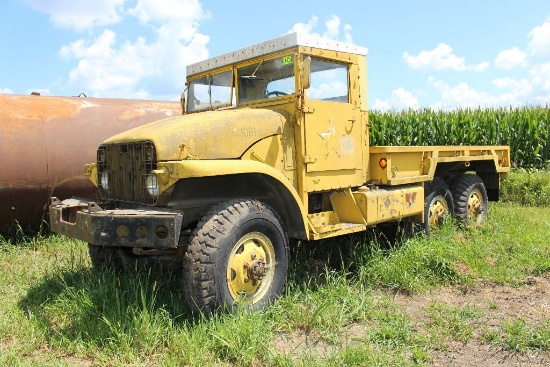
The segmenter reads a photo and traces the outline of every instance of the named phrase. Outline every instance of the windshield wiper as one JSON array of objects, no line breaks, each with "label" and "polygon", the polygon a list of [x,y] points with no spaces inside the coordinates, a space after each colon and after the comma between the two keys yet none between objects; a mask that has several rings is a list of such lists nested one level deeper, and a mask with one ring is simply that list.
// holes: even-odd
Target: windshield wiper
[{"label": "windshield wiper", "polygon": [[257,77],[255,74],[259,68],[262,64],[264,60],[261,60],[258,65],[254,71],[251,75],[244,75],[240,76],[241,79],[256,80],[264,80],[264,78]]},{"label": "windshield wiper", "polygon": [[263,78],[261,78],[254,75],[244,75],[240,76],[241,79],[254,80],[266,80]]}]

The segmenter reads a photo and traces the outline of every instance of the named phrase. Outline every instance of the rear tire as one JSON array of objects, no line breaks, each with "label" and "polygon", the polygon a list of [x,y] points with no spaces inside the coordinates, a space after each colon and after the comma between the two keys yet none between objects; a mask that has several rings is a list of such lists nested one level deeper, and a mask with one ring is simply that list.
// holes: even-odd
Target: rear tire
[{"label": "rear tire", "polygon": [[253,200],[234,200],[217,205],[202,218],[193,233],[188,250],[185,255],[183,276],[185,296],[192,311],[209,315],[221,306],[234,311],[238,303],[248,310],[260,310],[265,308],[282,293],[285,285],[288,267],[288,237],[280,220],[273,210],[263,203]]},{"label": "rear tire", "polygon": [[435,177],[433,181],[426,182],[424,188],[425,193],[424,208],[424,229],[426,234],[429,235],[434,228],[440,227],[445,219],[449,217],[453,218],[454,208],[453,197],[449,188],[443,179],[439,177]]},{"label": "rear tire", "polygon": [[472,174],[463,174],[452,184],[452,190],[455,208],[455,216],[459,222],[467,227],[477,227],[483,225],[487,218],[488,212],[488,198],[485,186],[482,180],[479,176]]}]

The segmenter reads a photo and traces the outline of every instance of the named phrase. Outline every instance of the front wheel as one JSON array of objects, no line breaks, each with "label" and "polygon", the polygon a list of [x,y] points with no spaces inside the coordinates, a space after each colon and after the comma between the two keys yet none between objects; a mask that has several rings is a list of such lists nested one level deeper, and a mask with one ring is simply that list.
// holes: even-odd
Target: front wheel
[{"label": "front wheel", "polygon": [[192,310],[209,315],[216,309],[224,306],[231,310],[238,304],[242,304],[246,309],[253,310],[263,309],[282,293],[286,280],[288,265],[288,238],[280,220],[273,210],[263,203],[253,200],[236,200],[224,203],[215,207],[204,216],[193,233],[184,263],[184,288],[186,298]]},{"label": "front wheel", "polygon": [[485,186],[482,180],[479,176],[472,174],[463,174],[452,184],[452,190],[454,201],[456,218],[464,225],[468,227],[474,227],[481,226],[486,220],[488,213],[488,198]]}]

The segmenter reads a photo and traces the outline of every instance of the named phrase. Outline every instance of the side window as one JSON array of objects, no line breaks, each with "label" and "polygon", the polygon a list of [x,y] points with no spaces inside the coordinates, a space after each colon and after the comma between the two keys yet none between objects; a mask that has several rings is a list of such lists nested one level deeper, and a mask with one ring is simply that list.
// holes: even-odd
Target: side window
[{"label": "side window", "polygon": [[213,75],[211,83],[211,101],[214,108],[221,105],[231,105],[231,97],[232,75],[232,71],[228,71],[222,73]]},{"label": "side window", "polygon": [[314,58],[312,58],[311,65],[311,84],[309,89],[307,89],[307,95],[309,99],[345,103],[349,103],[348,89],[348,68],[346,64],[331,62]]}]

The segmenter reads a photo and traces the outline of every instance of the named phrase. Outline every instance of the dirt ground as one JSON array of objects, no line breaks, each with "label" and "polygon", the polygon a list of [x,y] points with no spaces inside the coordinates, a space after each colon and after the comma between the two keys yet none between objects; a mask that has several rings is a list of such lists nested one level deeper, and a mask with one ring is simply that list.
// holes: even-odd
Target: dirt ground
[{"label": "dirt ground", "polygon": [[[550,318],[550,274],[543,277],[530,277],[526,279],[525,286],[515,288],[507,286],[487,285],[480,285],[463,289],[451,288],[443,288],[426,295],[402,296],[397,296],[396,302],[402,310],[420,323],[429,321],[429,316],[426,310],[432,304],[443,305],[455,308],[471,307],[482,311],[481,316],[476,322],[490,329],[502,326],[506,320],[521,318],[527,325],[536,325]],[[480,342],[479,336],[475,333],[468,343],[453,343],[444,351],[437,351],[432,354],[432,365],[437,366],[550,366],[550,352],[527,352],[521,353],[506,350]]]},{"label": "dirt ground", "polygon": [[[465,343],[457,341],[445,341],[443,349],[430,351],[430,364],[434,366],[462,367],[469,366],[483,367],[500,366],[522,366],[527,367],[550,366],[550,352],[529,351],[521,352],[506,350],[483,340],[480,329],[497,330],[503,326],[507,320],[523,319],[527,325],[537,325],[550,318],[550,274],[544,277],[528,277],[524,286],[516,287],[482,284],[465,288],[448,287],[438,289],[426,294],[417,294],[410,296],[397,294],[394,299],[399,311],[409,316],[415,329],[425,329],[433,320],[428,312],[433,305],[451,309],[476,309],[480,316],[475,318],[476,327],[471,338]],[[276,349],[288,355],[312,352],[321,356],[328,356],[334,352],[335,346],[315,338],[310,338],[304,332],[292,335],[280,336],[275,342]],[[344,338],[359,345],[364,339],[365,325],[350,325],[345,332]]]}]

